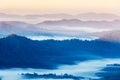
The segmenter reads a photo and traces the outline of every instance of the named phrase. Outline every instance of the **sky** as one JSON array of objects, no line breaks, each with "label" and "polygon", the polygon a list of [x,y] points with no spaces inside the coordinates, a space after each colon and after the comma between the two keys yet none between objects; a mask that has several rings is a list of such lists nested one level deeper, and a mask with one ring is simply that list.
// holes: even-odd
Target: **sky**
[{"label": "sky", "polygon": [[120,0],[0,0],[0,12],[18,13],[24,13],[22,14],[27,13],[69,13],[74,14],[88,12],[106,13],[111,13],[120,14]]}]

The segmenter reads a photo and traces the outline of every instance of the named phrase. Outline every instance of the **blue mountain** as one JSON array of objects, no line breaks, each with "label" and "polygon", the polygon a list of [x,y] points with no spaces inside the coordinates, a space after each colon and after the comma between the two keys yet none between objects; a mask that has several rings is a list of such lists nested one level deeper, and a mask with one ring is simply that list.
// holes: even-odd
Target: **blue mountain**
[{"label": "blue mountain", "polygon": [[75,39],[71,40],[58,41],[54,40],[45,40],[41,41],[31,40],[27,38],[13,34],[1,39],[0,40],[0,68],[38,68],[51,69],[55,69],[60,65],[68,64],[70,65],[75,64],[76,61],[82,61],[95,59],[108,58],[120,58],[120,43],[111,42],[107,41],[98,40],[88,41],[83,41]]}]

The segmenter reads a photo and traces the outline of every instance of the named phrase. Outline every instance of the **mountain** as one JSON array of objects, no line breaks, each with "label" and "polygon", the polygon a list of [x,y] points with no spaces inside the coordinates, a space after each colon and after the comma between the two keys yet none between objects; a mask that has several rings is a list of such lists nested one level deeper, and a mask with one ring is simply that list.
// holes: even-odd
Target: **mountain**
[{"label": "mountain", "polygon": [[[83,41],[75,39],[74,40],[70,40],[58,41],[52,40],[34,41],[29,39],[21,36],[18,36],[14,34],[12,34],[7,37],[3,38],[0,39],[0,68],[38,68],[49,69],[53,69],[58,68],[56,67],[64,64],[71,65],[76,63],[76,61],[81,61],[97,59],[106,58],[119,58],[120,54],[120,44],[118,43],[104,41],[100,40],[88,41]],[[113,54],[114,53],[116,54]]]},{"label": "mountain", "polygon": [[0,21],[0,34],[3,35],[16,34],[27,36],[30,35],[43,35],[48,33],[43,33],[41,30],[40,32],[40,28],[39,30],[35,25],[36,24],[31,24],[19,21]]},{"label": "mountain", "polygon": [[[14,34],[25,35],[23,36],[28,35],[35,35],[33,36],[40,35],[38,36],[47,34],[50,35],[55,35],[53,36],[60,35],[70,35],[74,34],[74,36],[77,36],[85,33],[86,34],[88,30],[86,32],[86,27],[81,30],[82,25],[85,24],[83,25],[87,25],[87,24],[79,20],[75,19],[69,19],[71,20],[66,20],[50,21],[45,21],[41,23],[35,24],[31,24],[23,22],[17,21],[0,21],[0,30],[1,34],[6,35],[14,33]],[[76,27],[78,28],[77,29],[73,27],[76,25],[80,25]],[[80,29],[78,29],[79,27]]]},{"label": "mountain", "polygon": [[[120,31],[118,30],[119,31],[114,30],[116,31],[108,31],[100,33],[99,32],[98,35],[99,35],[101,40],[108,41],[116,42],[120,42]],[[97,35],[97,34],[96,34],[96,35]]]},{"label": "mountain", "polygon": [[109,20],[107,21],[111,20],[109,21],[113,20],[120,19],[120,16],[114,14],[106,13],[99,13],[90,12],[86,13],[82,13],[75,16],[79,18],[79,19],[86,20],[94,20],[92,21],[96,20],[100,21],[105,20]]},{"label": "mountain", "polygon": [[56,18],[54,19],[59,18],[57,19],[62,18],[60,19],[64,18],[68,18],[67,19],[75,17],[72,15],[63,13],[59,13],[57,14],[40,14],[42,15],[38,14],[26,15],[23,17],[30,18],[34,18],[32,19],[37,18]]},{"label": "mountain", "polygon": [[31,25],[23,22],[15,21],[0,21],[0,30],[1,34],[5,34],[16,33],[22,33],[26,31],[27,31],[28,26],[29,26]]},{"label": "mountain", "polygon": [[55,26],[61,26],[74,27],[88,27],[93,28],[104,29],[102,28],[107,29],[119,29],[120,24],[120,20],[106,21],[84,21],[77,19],[61,19],[63,20],[50,21],[50,20],[42,22],[37,24],[39,26],[52,26],[50,27]]},{"label": "mountain", "polygon": [[72,19],[76,18],[74,19],[88,20],[93,20],[97,21],[108,20],[112,21],[113,20],[120,19],[120,16],[114,14],[108,13],[99,13],[89,12],[87,13],[82,13],[74,15],[62,13],[50,14],[38,14],[34,15],[36,14],[31,15],[33,14],[29,15],[25,15],[25,17],[30,18],[34,18],[32,19],[37,18],[50,18],[53,19],[51,18],[60,19]]},{"label": "mountain", "polygon": [[100,71],[97,73],[96,72],[96,76],[100,77],[100,79],[98,80],[105,80],[109,79],[110,80],[120,80],[120,76],[119,78],[120,74],[120,64],[107,64],[109,65],[105,65],[107,66],[105,67]]},{"label": "mountain", "polygon": [[31,24],[36,23],[37,23],[48,20],[53,20],[68,19],[79,19],[83,21],[107,21],[120,20],[120,16],[115,14],[107,13],[102,13],[88,12],[89,13],[84,13],[76,14],[72,15],[74,14],[61,13],[51,14],[53,13],[49,14],[51,13],[47,14],[27,14],[23,15],[13,14],[4,13],[0,13],[0,21],[9,21],[7,20],[12,21],[23,21],[29,23],[33,23]]},{"label": "mountain", "polygon": [[23,22],[17,21],[0,21],[0,32],[1,32],[0,34],[6,35],[14,33],[15,34],[17,34],[25,36],[41,36],[46,35],[59,36],[57,35],[64,36],[80,37],[83,36],[91,36],[91,33],[95,33],[100,32],[114,30],[120,30],[120,20],[108,21],[84,21],[77,19],[61,19],[63,20],[49,21],[50,20],[46,21],[36,24],[31,24]]},{"label": "mountain", "polygon": [[36,26],[40,28],[42,30],[46,32],[54,33],[57,34],[61,34],[69,36],[93,36],[90,34],[94,33],[106,31],[116,30],[120,30],[120,20],[108,21],[84,21],[77,19],[61,19],[63,20],[50,21],[46,21],[36,24]]}]

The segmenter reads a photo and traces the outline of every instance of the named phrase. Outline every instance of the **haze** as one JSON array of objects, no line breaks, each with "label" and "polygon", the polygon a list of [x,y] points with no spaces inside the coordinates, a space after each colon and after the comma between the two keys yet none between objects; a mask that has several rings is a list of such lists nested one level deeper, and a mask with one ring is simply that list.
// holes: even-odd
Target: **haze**
[{"label": "haze", "polygon": [[93,12],[104,13],[102,12],[107,13],[105,12],[109,13],[113,13],[118,14],[120,13],[120,9],[119,9],[120,7],[119,2],[120,4],[120,0],[0,0],[0,11],[12,13],[69,13],[76,14],[82,12]]}]

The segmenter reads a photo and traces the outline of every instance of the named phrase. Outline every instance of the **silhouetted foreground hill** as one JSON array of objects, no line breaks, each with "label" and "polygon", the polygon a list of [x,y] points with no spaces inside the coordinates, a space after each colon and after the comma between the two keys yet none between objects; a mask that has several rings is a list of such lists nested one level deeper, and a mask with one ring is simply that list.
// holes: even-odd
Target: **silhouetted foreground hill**
[{"label": "silhouetted foreground hill", "polygon": [[67,64],[75,64],[76,61],[81,61],[95,59],[107,57],[108,58],[116,58],[120,57],[120,45],[119,43],[115,43],[111,42],[97,40],[91,41],[82,41],[74,39],[75,40],[70,40],[58,41],[52,40],[34,41],[27,38],[15,35],[9,35],[8,37],[0,39],[0,68],[38,68],[53,69],[57,68],[58,65]]}]

